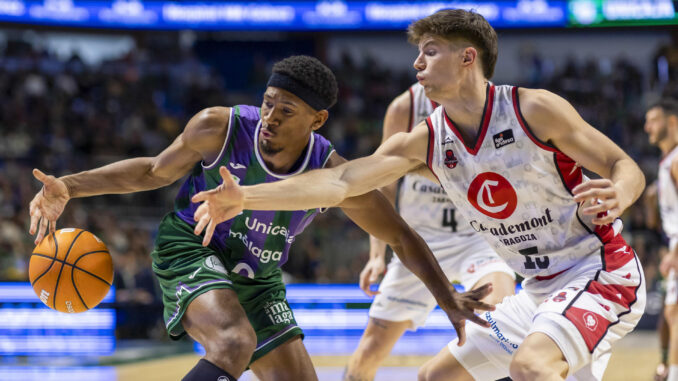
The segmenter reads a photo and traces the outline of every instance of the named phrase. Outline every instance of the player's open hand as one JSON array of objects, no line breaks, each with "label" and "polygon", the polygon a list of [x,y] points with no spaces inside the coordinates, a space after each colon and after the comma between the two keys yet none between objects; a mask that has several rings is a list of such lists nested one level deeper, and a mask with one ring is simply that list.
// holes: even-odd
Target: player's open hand
[{"label": "player's open hand", "polygon": [[385,272],[385,262],[383,256],[378,258],[373,258],[368,261],[363,269],[360,274],[359,281],[360,288],[369,296],[373,297],[379,293],[378,291],[372,291],[370,288],[371,285],[377,283],[379,276]]},{"label": "player's open hand", "polygon": [[206,234],[203,239],[202,245],[207,246],[210,242],[217,224],[230,219],[242,212],[243,206],[244,194],[241,187],[235,182],[230,173],[224,166],[220,166],[219,171],[223,181],[219,186],[212,190],[200,192],[192,197],[192,203],[203,202],[195,212],[194,219],[197,223],[194,230],[195,235],[200,235],[204,229]]},{"label": "player's open hand", "polygon": [[442,303],[438,301],[441,308],[446,312],[458,335],[458,346],[462,346],[466,342],[465,325],[465,321],[468,320],[484,327],[489,327],[489,323],[475,314],[475,310],[484,311],[493,311],[496,307],[480,301],[492,292],[492,287],[491,283],[487,283],[482,286],[464,293],[453,292],[452,297],[448,303]]},{"label": "player's open hand", "polygon": [[55,232],[56,221],[63,211],[70,198],[67,186],[63,181],[51,175],[47,175],[37,169],[33,169],[33,174],[36,179],[43,183],[43,188],[37,193],[29,204],[30,220],[29,234],[33,235],[37,232],[34,243],[37,245],[43,238],[46,232],[52,233]]},{"label": "player's open hand", "polygon": [[575,201],[583,204],[582,214],[587,215],[595,215],[596,217],[592,219],[593,223],[599,225],[606,225],[612,223],[615,219],[619,217],[625,208],[620,205],[619,194],[620,192],[612,181],[608,179],[597,179],[584,182],[576,186],[572,191]]}]

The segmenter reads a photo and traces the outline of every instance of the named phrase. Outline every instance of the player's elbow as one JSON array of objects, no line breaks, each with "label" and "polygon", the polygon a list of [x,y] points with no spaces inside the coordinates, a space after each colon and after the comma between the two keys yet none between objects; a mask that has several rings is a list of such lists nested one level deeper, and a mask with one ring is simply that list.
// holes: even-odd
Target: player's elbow
[{"label": "player's elbow", "polygon": [[177,180],[176,175],[180,171],[167,171],[152,158],[148,158],[146,165],[146,170],[144,174],[146,179],[144,180],[153,188],[158,188],[166,186],[172,183]]}]

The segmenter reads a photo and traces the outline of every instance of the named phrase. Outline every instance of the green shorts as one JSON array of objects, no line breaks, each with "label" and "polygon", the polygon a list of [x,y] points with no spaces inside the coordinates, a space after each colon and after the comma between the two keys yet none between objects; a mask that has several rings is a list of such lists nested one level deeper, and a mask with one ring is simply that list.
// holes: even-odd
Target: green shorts
[{"label": "green shorts", "polygon": [[[210,247],[202,247],[202,237],[195,235],[192,227],[173,213],[168,213],[160,224],[154,250],[151,254],[153,262],[152,267],[159,281],[163,295],[164,319],[169,336],[177,340],[186,334],[181,322],[182,317],[191,301],[199,295],[212,289],[225,288],[233,290],[237,295],[257,336],[257,346],[251,360],[253,362],[293,337],[304,333],[297,325],[292,311],[286,299],[286,291],[279,268],[264,277],[259,277],[252,279],[230,272],[229,258],[228,254]],[[229,311],[215,311],[215,313],[226,313]]]}]

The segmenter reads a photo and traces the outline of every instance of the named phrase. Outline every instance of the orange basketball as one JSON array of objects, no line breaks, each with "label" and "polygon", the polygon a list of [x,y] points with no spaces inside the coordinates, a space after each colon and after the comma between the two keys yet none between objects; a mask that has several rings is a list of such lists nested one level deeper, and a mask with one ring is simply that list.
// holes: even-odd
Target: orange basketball
[{"label": "orange basketball", "polygon": [[36,247],[31,255],[29,267],[29,279],[36,294],[44,304],[53,309],[63,312],[74,313],[83,312],[96,306],[108,293],[113,281],[113,263],[106,246],[100,239],[91,233],[78,228],[63,228],[45,237]]}]

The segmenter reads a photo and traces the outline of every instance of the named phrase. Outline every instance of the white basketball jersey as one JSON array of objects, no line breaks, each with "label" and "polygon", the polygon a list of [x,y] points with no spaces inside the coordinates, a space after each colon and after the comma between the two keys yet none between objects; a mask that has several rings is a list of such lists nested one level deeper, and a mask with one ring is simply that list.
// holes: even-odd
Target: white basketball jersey
[{"label": "white basketball jersey", "polygon": [[606,240],[617,233],[611,226],[597,227],[591,223],[592,216],[583,216],[570,190],[585,179],[581,170],[574,161],[555,148],[538,140],[530,131],[520,112],[516,86],[487,86],[487,99],[476,143],[466,145],[453,122],[446,114],[443,107],[438,107],[427,120],[429,130],[428,165],[439,179],[452,201],[474,229],[483,235],[493,248],[512,269],[526,278],[550,276],[569,269],[583,257],[597,252],[602,245],[601,237]]},{"label": "white basketball jersey", "polygon": [[661,160],[658,173],[658,197],[663,230],[668,237],[674,242],[678,239],[678,191],[676,187],[676,183],[671,174],[671,163],[678,155],[678,147],[675,147],[670,153]]},{"label": "white basketball jersey", "polygon": [[[399,184],[397,206],[400,214],[403,218],[427,243],[433,251],[456,245],[455,240],[461,239],[475,232],[459,214],[442,187],[423,176],[410,174],[403,177]],[[411,104],[410,123],[408,130],[410,130],[431,114],[437,105],[426,97],[423,86],[417,83],[409,88]]]}]

